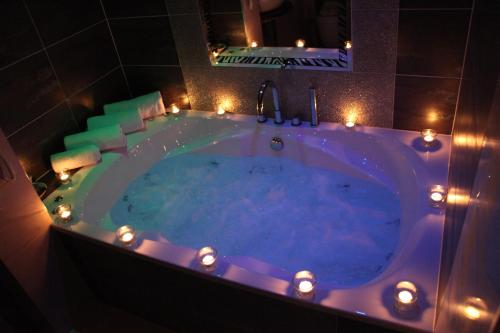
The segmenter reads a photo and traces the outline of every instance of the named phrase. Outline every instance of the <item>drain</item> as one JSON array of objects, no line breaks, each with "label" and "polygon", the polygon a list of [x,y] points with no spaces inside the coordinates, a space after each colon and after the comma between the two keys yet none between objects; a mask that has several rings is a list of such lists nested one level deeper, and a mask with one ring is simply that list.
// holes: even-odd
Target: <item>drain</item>
[{"label": "drain", "polygon": [[271,149],[276,150],[274,151],[279,151],[283,149],[284,145],[284,144],[283,140],[279,137],[273,137],[271,140],[270,145]]}]

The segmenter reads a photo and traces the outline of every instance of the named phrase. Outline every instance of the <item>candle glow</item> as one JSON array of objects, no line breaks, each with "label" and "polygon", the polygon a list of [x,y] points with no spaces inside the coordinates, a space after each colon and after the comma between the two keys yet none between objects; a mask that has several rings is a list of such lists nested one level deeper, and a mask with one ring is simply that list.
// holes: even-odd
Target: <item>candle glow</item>
[{"label": "candle glow", "polygon": [[67,204],[61,204],[56,207],[54,211],[54,214],[57,215],[58,219],[63,222],[67,222],[71,220],[71,213],[72,215],[71,209],[71,205]]},{"label": "candle glow", "polygon": [[437,132],[435,130],[431,129],[423,129],[421,132],[422,139],[423,139],[426,144],[427,144],[433,143],[437,136]]},{"label": "candle glow", "polygon": [[305,47],[305,45],[306,41],[303,39],[297,39],[295,42],[296,47],[301,48]]},{"label": "candle glow", "polygon": [[346,41],[345,44],[345,48],[347,49],[351,49],[352,47],[352,42],[350,41]]},{"label": "candle glow", "polygon": [[481,313],[479,309],[473,306],[469,305],[464,308],[464,315],[468,318],[472,320],[476,320],[480,318],[481,317]]},{"label": "candle glow", "polygon": [[171,111],[173,114],[177,114],[181,111],[180,110],[177,106],[176,104],[172,104],[171,107]]},{"label": "candle glow", "polygon": [[488,308],[485,302],[481,298],[475,297],[468,298],[463,306],[461,306],[464,316],[469,319],[474,321],[479,320],[488,316]]},{"label": "candle glow", "polygon": [[316,283],[316,279],[313,273],[309,271],[303,270],[305,271],[300,271],[295,274],[293,280],[293,285],[297,294],[300,296],[304,296],[313,293],[315,288]]},{"label": "candle glow", "polygon": [[352,114],[349,114],[346,118],[345,122],[345,126],[348,128],[353,128],[356,124],[357,119],[356,115]]},{"label": "candle glow", "polygon": [[440,185],[433,185],[429,190],[429,199],[432,207],[441,207],[442,204],[444,204],[446,198],[447,192],[444,186]]},{"label": "candle glow", "polygon": [[209,246],[208,246],[201,248],[198,252],[198,260],[201,266],[205,268],[210,268],[216,263],[217,259],[217,253],[215,249]]},{"label": "candle glow", "polygon": [[413,309],[416,305],[418,295],[417,290],[415,284],[409,281],[400,281],[395,285],[394,290],[394,300],[395,308],[399,311],[405,312]]},{"label": "candle glow", "polygon": [[70,180],[70,174],[65,171],[61,171],[60,173],[57,173],[57,177],[62,184],[68,183]]},{"label": "candle glow", "polygon": [[252,48],[254,48],[258,47],[258,43],[256,41],[252,41],[250,44],[251,49]]},{"label": "candle glow", "polygon": [[413,294],[406,290],[403,291],[399,292],[398,297],[401,302],[405,304],[407,304],[411,303],[413,299]]},{"label": "candle glow", "polygon": [[223,106],[219,106],[217,112],[218,115],[223,115],[225,112],[225,110]]},{"label": "candle glow", "polygon": [[117,229],[116,234],[117,239],[123,244],[125,245],[129,245],[133,243],[136,237],[134,229],[130,226],[129,225],[125,225]]}]

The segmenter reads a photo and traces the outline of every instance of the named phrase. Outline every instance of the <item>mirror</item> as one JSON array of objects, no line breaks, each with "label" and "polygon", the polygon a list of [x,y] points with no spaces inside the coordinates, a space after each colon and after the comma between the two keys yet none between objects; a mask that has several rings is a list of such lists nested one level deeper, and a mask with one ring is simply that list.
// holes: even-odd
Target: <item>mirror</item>
[{"label": "mirror", "polygon": [[352,69],[350,12],[350,0],[200,0],[200,6],[204,20],[212,65],[217,66],[233,66],[327,70],[348,71]]}]

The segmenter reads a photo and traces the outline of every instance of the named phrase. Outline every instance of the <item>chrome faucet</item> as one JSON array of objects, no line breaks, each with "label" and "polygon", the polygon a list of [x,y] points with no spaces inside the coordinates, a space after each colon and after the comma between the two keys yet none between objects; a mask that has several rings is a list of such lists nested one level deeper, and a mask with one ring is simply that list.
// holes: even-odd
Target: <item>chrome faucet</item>
[{"label": "chrome faucet", "polygon": [[263,123],[267,121],[267,117],[264,114],[264,103],[263,101],[266,89],[269,85],[271,87],[273,96],[274,104],[275,119],[274,120],[275,124],[283,124],[285,120],[284,119],[280,107],[279,93],[275,85],[272,81],[268,80],[261,84],[258,94],[257,111],[257,120],[259,123]]},{"label": "chrome faucet", "polygon": [[318,118],[317,101],[316,96],[316,92],[314,87],[310,87],[309,90],[310,102],[311,122],[311,126],[314,127],[318,126],[319,123]]}]

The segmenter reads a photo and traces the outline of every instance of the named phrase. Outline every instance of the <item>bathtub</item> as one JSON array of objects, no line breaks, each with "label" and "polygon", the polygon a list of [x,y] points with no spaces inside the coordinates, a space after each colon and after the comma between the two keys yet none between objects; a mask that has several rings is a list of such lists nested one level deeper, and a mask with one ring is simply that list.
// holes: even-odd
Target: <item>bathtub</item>
[{"label": "bathtub", "polygon": [[[439,134],[437,143],[430,147],[423,146],[419,132],[357,126],[351,130],[340,124],[324,123],[313,129],[307,123],[298,128],[287,125],[277,126],[272,123],[258,124],[253,116],[230,114],[216,115],[212,112],[184,111],[177,115],[171,115],[147,121],[147,130],[127,135],[128,145],[127,150],[104,153],[98,165],[81,169],[73,175],[71,183],[61,186],[44,200],[50,213],[61,203],[71,204],[73,217],[71,223],[60,223],[54,216],[54,228],[64,233],[107,244],[117,249],[226,282],[299,303],[373,322],[397,329],[409,328],[428,332],[432,332],[435,316],[444,214],[444,209],[430,206],[428,188],[436,184],[446,185],[450,144],[449,136]],[[125,246],[119,242],[109,219],[111,209],[122,196],[131,182],[147,172],[160,160],[188,152],[240,158],[256,156],[290,160],[310,168],[332,169],[355,178],[366,179],[382,185],[397,195],[400,203],[400,216],[394,252],[384,268],[362,283],[346,284],[318,279],[314,293],[305,297],[296,293],[291,282],[295,272],[285,269],[275,262],[270,263],[261,257],[235,256],[219,252],[216,265],[208,269],[202,267],[197,260],[198,248],[188,247],[149,231],[136,230],[137,238],[131,246]],[[413,282],[418,288],[417,310],[409,317],[395,310],[393,292],[394,286],[405,279]],[[280,137],[284,143],[284,150],[274,150],[269,147],[272,137]]]}]

